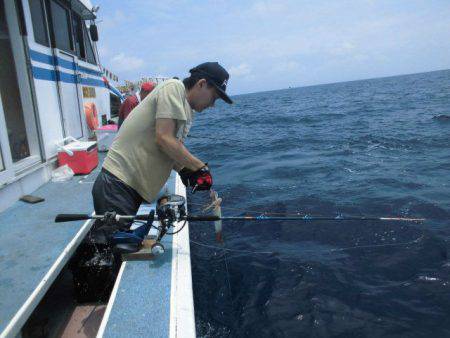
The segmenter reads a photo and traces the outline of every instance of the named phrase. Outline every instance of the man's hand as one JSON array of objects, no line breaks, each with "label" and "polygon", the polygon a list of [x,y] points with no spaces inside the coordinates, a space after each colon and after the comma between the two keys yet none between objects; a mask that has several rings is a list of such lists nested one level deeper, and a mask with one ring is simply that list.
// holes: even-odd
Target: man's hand
[{"label": "man's hand", "polygon": [[188,186],[192,187],[192,193],[195,193],[195,191],[209,190],[212,186],[213,182],[212,176],[209,169],[207,165],[206,165],[196,171],[191,171],[190,169],[184,168],[180,170],[179,174],[183,183],[187,188]]},{"label": "man's hand", "polygon": [[184,167],[177,173],[179,174],[183,184],[187,187],[191,186],[190,185],[189,183],[189,179],[194,172],[194,171],[191,170],[185,167]]}]

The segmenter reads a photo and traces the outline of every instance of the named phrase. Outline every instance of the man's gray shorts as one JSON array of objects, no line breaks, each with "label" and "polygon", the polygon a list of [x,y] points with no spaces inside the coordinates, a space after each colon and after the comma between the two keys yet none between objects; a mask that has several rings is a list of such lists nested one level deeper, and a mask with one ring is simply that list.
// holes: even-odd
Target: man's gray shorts
[{"label": "man's gray shorts", "polygon": [[121,215],[136,215],[140,205],[143,201],[142,197],[133,189],[105,169],[102,169],[95,182],[92,190],[92,194],[94,203],[94,207],[96,214],[101,215],[108,211],[114,211]]}]

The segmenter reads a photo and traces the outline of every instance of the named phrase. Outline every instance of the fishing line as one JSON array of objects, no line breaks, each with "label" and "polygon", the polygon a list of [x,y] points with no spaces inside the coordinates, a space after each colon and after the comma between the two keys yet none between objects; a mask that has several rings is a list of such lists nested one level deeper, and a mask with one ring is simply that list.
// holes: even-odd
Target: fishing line
[{"label": "fishing line", "polygon": [[[419,243],[422,238],[423,240],[424,234],[414,240],[406,242],[398,243],[393,243],[377,244],[347,247],[331,249],[314,250],[302,251],[302,253],[314,253],[335,252],[340,252],[350,250],[363,249],[384,247],[388,247],[401,246]],[[211,245],[199,242],[192,240],[189,241],[196,245],[212,249],[219,250],[225,250],[231,252],[245,253],[252,254],[266,254],[270,255],[279,254],[279,252],[269,251],[256,251],[246,250],[232,249]]]},{"label": "fishing line", "polygon": [[186,219],[180,229],[177,230],[173,232],[166,232],[166,234],[170,235],[174,235],[180,232],[185,226],[187,222],[187,221]]},{"label": "fishing line", "polygon": [[414,240],[407,242],[397,243],[393,243],[377,244],[369,245],[357,246],[332,249],[328,250],[331,252],[344,251],[362,248],[362,249],[367,248],[385,247],[392,246],[399,246],[411,244],[416,244],[420,242],[424,237],[424,235],[422,235]]},{"label": "fishing line", "polygon": [[[225,207],[221,206],[222,209],[238,211],[240,211],[244,213],[261,214],[270,215],[279,215],[294,216],[298,216],[305,215],[305,213],[303,212],[297,212],[294,214],[279,213],[275,212],[259,211],[252,211],[244,209],[231,207]],[[201,203],[189,202],[189,205],[194,205],[202,207],[201,213],[205,213],[203,210],[206,205]]]},{"label": "fishing line", "polygon": [[201,246],[217,250],[222,250],[232,252],[248,253],[253,254],[275,254],[275,252],[261,251],[263,252],[252,251],[246,250],[230,249],[228,248],[211,245],[206,244],[192,240],[190,240],[190,242],[199,246]]},{"label": "fishing line", "polygon": [[[293,211],[293,213],[268,212],[266,211],[255,211],[238,208],[230,207],[225,207],[221,206],[221,209],[240,211],[244,213],[251,214],[261,215],[263,218],[264,216],[277,215],[287,217],[298,217],[313,218],[311,219],[318,218],[332,218],[328,215],[321,215],[319,214],[311,215],[301,211]],[[340,217],[345,218],[368,218],[374,221],[381,220],[386,217],[382,217],[369,215],[363,216],[343,216],[340,212],[334,219],[339,219]],[[189,205],[194,205],[202,207],[201,213],[205,213],[203,210],[206,204],[197,203],[193,202],[189,202]],[[408,217],[402,217],[387,217],[389,218],[405,218],[406,221],[408,221]],[[424,220],[426,219],[421,219]]]},{"label": "fishing line", "polygon": [[[227,252],[228,251],[224,250],[224,259],[226,270],[227,281],[228,285],[229,293],[231,299],[233,311],[234,311],[234,304],[232,294],[230,279],[228,265],[227,256]],[[222,248],[225,249],[225,247]]]}]

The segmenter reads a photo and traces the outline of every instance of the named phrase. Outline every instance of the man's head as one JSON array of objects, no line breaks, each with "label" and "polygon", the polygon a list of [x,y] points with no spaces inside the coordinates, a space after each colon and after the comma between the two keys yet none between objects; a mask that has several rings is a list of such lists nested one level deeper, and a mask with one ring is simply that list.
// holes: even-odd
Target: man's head
[{"label": "man's head", "polygon": [[190,70],[191,76],[183,80],[183,82],[187,90],[187,98],[189,103],[193,109],[199,112],[209,107],[214,106],[216,99],[220,98],[231,105],[232,101],[225,92],[229,76],[228,72],[216,62],[205,62]]},{"label": "man's head", "polygon": [[147,95],[151,93],[155,87],[155,84],[152,82],[145,82],[141,84],[140,95],[142,101]]}]

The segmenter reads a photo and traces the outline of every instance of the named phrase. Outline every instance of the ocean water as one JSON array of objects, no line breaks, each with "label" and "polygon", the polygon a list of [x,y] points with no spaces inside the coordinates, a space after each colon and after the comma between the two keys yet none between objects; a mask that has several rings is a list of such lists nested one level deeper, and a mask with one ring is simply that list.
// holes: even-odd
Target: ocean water
[{"label": "ocean water", "polygon": [[[425,223],[366,221],[333,222],[329,221],[223,222],[224,244],[216,243],[212,223],[191,223],[190,231],[195,308],[197,332],[200,337],[437,337],[450,336],[450,260],[448,256],[450,235],[450,70],[429,73],[290,89],[236,96],[234,105],[219,103],[214,109],[198,114],[187,143],[189,149],[210,165],[214,180],[214,187],[222,198],[222,215],[260,215],[383,216],[426,217]],[[200,213],[208,198],[207,193],[188,195],[190,213]]]}]

